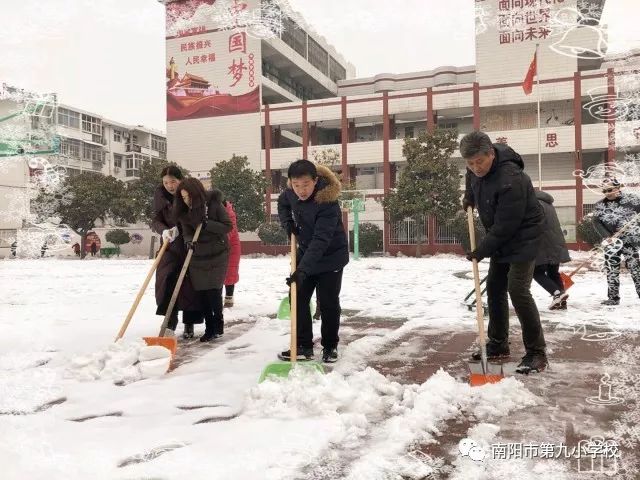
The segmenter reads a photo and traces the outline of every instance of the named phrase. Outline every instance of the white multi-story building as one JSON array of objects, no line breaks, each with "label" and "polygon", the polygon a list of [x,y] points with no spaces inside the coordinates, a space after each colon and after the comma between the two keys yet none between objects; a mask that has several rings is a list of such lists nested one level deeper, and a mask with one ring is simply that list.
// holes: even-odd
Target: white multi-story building
[{"label": "white multi-story building", "polygon": [[[308,64],[310,37],[302,30],[286,28],[273,38],[254,41],[252,55],[262,57],[262,78],[263,92],[259,108],[233,115],[222,115],[209,118],[173,118],[168,123],[169,156],[190,169],[207,171],[214,162],[228,159],[231,153],[246,155],[255,169],[262,171],[272,184],[265,206],[267,216],[275,212],[275,202],[289,163],[300,158],[313,158],[315,151],[329,148],[339,152],[343,180],[355,180],[357,188],[366,190],[366,211],[360,218],[384,226],[385,252],[412,251],[406,244],[415,243],[415,236],[421,234],[429,252],[452,249],[450,235],[431,218],[424,232],[411,233],[385,221],[384,214],[376,200],[394,187],[396,178],[406,161],[402,154],[403,139],[435,128],[456,128],[461,136],[474,130],[486,131],[495,142],[507,143],[523,156],[529,176],[539,187],[538,158],[537,97],[541,106],[540,144],[542,161],[542,187],[554,195],[556,207],[569,242],[576,242],[575,226],[597,198],[573,172],[607,162],[621,161],[640,149],[640,123],[618,107],[618,114],[608,114],[631,90],[640,88],[637,76],[640,51],[618,56],[606,55],[607,31],[599,19],[606,0],[583,2],[575,0],[476,0],[476,65],[460,67],[444,66],[433,70],[398,74],[382,74],[367,78],[327,78],[327,72]],[[323,83],[330,94],[295,99],[274,97],[265,62],[288,65],[287,74],[299,82]],[[208,25],[176,33],[168,24],[167,59],[175,57],[177,45],[193,39],[209,39],[215,50],[227,52],[226,36],[232,37],[241,27],[221,34]],[[524,93],[522,84],[536,50],[538,44],[537,67],[539,83],[530,96]],[[214,81],[223,83],[226,72],[200,66],[199,75],[209,74]],[[165,1],[169,13],[179,7],[179,1]],[[260,8],[254,0],[238,1],[247,8]],[[465,171],[459,151],[451,159]],[[429,46],[416,50],[428,56]],[[189,96],[188,90],[179,90],[179,94]]]},{"label": "white multi-story building", "polygon": [[[16,205],[15,198],[28,197],[24,193],[29,186],[31,177],[41,166],[34,159],[43,158],[69,176],[88,171],[113,176],[125,182],[137,178],[141,163],[146,160],[166,159],[166,136],[161,132],[141,126],[127,125],[107,119],[97,114],[57,102],[55,95],[40,95],[3,85],[0,94],[0,120],[7,119],[0,122],[0,157],[3,178],[0,189],[0,248],[8,248],[7,239],[16,238],[16,231],[24,226],[24,213],[28,211],[28,203],[23,206]],[[18,149],[24,150],[26,155],[12,156],[12,148],[14,153]],[[34,135],[42,139],[38,142],[33,141]],[[25,141],[24,146],[19,145],[21,140]]]}]

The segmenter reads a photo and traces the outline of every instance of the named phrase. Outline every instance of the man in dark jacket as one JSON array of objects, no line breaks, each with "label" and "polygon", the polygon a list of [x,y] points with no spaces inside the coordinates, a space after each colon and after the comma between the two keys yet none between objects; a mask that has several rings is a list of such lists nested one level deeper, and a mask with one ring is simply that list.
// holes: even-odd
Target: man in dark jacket
[{"label": "man in dark jacket", "polygon": [[[339,299],[344,266],[349,262],[348,245],[342,221],[342,213],[338,202],[341,186],[337,176],[329,169],[303,159],[292,163],[288,170],[288,188],[280,194],[278,201],[278,212],[280,221],[290,239],[292,233],[296,235],[298,243],[298,256],[297,269],[287,280],[287,284],[296,283],[298,290],[297,306],[298,358],[309,360],[313,358],[313,343],[312,320],[309,305],[313,292],[317,288],[322,324],[321,330],[324,362],[335,362],[337,358],[338,333],[341,309]],[[290,361],[290,350],[279,353],[279,359]]]},{"label": "man in dark jacket", "polygon": [[[526,353],[516,371],[520,373],[540,372],[547,367],[546,346],[537,307],[530,291],[537,252],[543,233],[544,213],[536,198],[530,178],[523,171],[524,163],[521,157],[508,146],[499,144],[493,145],[489,137],[481,132],[471,132],[460,141],[460,153],[467,163],[466,188],[463,204],[464,208],[475,206],[486,231],[486,235],[476,250],[467,254],[468,260],[490,258],[490,265],[487,281],[488,307],[489,313],[487,357],[491,359],[510,356],[508,339],[509,317],[508,292],[520,322]],[[481,354],[477,353],[472,358],[479,359]]]},{"label": "man in dark jacket", "polygon": [[[640,260],[638,250],[640,246],[640,219],[638,215],[640,211],[640,196],[621,191],[622,185],[616,178],[606,178],[602,183],[602,192],[606,197],[596,203],[594,209],[594,225],[599,234],[605,238],[603,244],[608,286],[608,299],[601,303],[610,306],[619,305],[620,273],[620,267],[622,256],[626,258],[626,265],[632,276],[637,293],[640,297]],[[609,238],[624,227],[625,231],[616,239]]]},{"label": "man in dark jacket", "polygon": [[568,296],[559,273],[559,263],[570,262],[570,258],[563,232],[553,204],[554,199],[549,193],[542,191],[535,191],[536,196],[545,213],[544,231],[536,260],[536,265],[533,279],[553,296],[553,300],[549,308],[550,310],[566,309]]}]

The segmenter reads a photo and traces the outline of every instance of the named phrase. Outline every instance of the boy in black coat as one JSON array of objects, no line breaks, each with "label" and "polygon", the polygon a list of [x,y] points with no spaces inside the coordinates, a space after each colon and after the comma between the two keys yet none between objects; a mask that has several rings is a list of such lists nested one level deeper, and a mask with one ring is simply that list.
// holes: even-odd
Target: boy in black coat
[{"label": "boy in black coat", "polygon": [[[342,213],[338,202],[341,186],[337,176],[329,169],[304,159],[292,163],[288,170],[288,188],[280,194],[278,201],[278,212],[280,221],[289,238],[292,233],[296,235],[298,246],[297,270],[287,280],[288,286],[295,280],[298,290],[297,306],[298,360],[313,360],[313,343],[312,320],[309,306],[314,290],[317,289],[322,322],[321,328],[323,352],[323,362],[333,362],[337,360],[338,331],[341,311],[339,297],[344,266],[349,262],[348,244],[342,221]],[[290,360],[290,351],[286,350],[278,355],[281,360]]]},{"label": "boy in black coat", "polygon": [[[510,356],[508,343],[509,315],[508,293],[520,322],[526,353],[517,369],[519,373],[541,372],[547,367],[546,347],[538,310],[530,291],[537,253],[543,235],[544,213],[537,199],[530,179],[523,171],[524,163],[521,157],[508,146],[499,144],[493,145],[489,137],[483,132],[471,132],[460,141],[460,153],[467,163],[466,188],[463,204],[465,209],[469,206],[476,207],[487,233],[476,250],[467,254],[468,260],[491,257],[487,283],[488,306],[489,314],[487,354],[488,359]],[[481,354],[477,353],[473,358],[478,360]]]}]

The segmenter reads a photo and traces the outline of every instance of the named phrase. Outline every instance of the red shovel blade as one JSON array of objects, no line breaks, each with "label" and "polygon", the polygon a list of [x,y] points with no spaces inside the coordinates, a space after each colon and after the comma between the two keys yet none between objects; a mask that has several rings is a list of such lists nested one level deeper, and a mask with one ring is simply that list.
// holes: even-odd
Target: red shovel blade
[{"label": "red shovel blade", "polygon": [[569,289],[570,287],[574,285],[574,283],[571,276],[561,272],[560,275],[565,291]]}]

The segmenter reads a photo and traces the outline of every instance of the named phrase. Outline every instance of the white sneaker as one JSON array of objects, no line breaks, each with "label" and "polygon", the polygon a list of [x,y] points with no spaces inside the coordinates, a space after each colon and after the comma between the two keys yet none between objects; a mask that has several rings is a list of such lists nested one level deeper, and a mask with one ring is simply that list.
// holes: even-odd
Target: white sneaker
[{"label": "white sneaker", "polygon": [[234,297],[232,296],[225,296],[224,301],[224,308],[233,307],[234,303]]},{"label": "white sneaker", "polygon": [[566,301],[569,297],[569,296],[566,292],[563,292],[556,294],[553,296],[553,300],[549,307],[550,310],[556,310],[560,309],[563,303],[566,305]]}]

